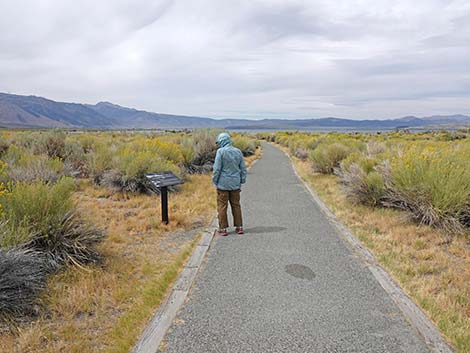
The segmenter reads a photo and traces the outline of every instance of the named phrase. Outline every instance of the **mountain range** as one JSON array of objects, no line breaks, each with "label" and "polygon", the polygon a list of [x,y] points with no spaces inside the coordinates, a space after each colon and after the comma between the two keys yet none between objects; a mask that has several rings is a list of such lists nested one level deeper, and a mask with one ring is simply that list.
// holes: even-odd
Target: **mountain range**
[{"label": "mountain range", "polygon": [[241,129],[292,129],[296,130],[347,129],[374,130],[404,128],[466,126],[470,126],[470,116],[462,115],[433,116],[420,118],[411,116],[396,119],[380,120],[355,120],[330,117],[311,119],[264,119],[260,120],[238,119],[214,119],[202,117],[174,115],[149,112],[121,106],[107,102],[100,102],[94,105],[87,104],[59,102],[36,96],[28,96],[0,93],[0,127],[13,128],[87,128],[110,129],[143,129],[218,128]]}]

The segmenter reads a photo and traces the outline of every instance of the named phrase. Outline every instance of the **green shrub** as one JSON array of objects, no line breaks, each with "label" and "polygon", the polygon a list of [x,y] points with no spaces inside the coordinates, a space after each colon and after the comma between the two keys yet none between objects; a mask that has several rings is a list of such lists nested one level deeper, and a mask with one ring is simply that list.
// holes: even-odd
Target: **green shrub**
[{"label": "green shrub", "polygon": [[389,190],[385,204],[389,206],[406,210],[421,223],[444,228],[452,232],[462,232],[463,226],[467,226],[470,218],[470,171],[469,164],[470,146],[454,144],[450,145],[442,145],[437,148],[431,145],[427,147],[412,145],[400,156],[392,160],[388,171],[387,186]]},{"label": "green shrub", "polygon": [[0,248],[7,249],[13,248],[34,251],[44,255],[49,270],[54,270],[65,264],[71,264],[82,265],[89,262],[96,262],[99,258],[94,246],[104,237],[103,232],[92,227],[81,220],[74,206],[72,196],[75,186],[73,179],[69,178],[63,178],[54,184],[47,184],[43,182],[29,183],[20,182],[8,185],[0,196],[1,214],[0,239]]},{"label": "green shrub", "polygon": [[320,138],[314,135],[300,133],[295,135],[288,135],[279,139],[283,146],[288,147],[289,153],[294,156],[304,161],[308,159],[309,155],[324,139]]},{"label": "green shrub", "polygon": [[64,132],[59,130],[54,130],[40,133],[37,139],[33,145],[33,152],[36,154],[45,154],[52,158],[63,158],[65,153],[65,138],[66,136]]},{"label": "green shrub", "polygon": [[54,182],[59,178],[65,175],[77,177],[87,175],[87,170],[86,156],[83,149],[79,143],[74,141],[65,140],[65,133],[58,131],[49,131],[51,132],[33,133],[30,134],[36,138],[33,141],[23,136],[15,145],[10,145],[7,151],[3,154],[2,158],[9,166],[8,176],[11,181],[28,181],[41,180],[49,182]]},{"label": "green shrub", "polygon": [[315,171],[326,174],[332,174],[342,160],[346,158],[352,151],[352,149],[340,143],[332,143],[330,144],[321,144],[315,149],[310,153],[309,158]]},{"label": "green shrub", "polygon": [[188,136],[184,136],[180,141],[180,143],[183,159],[183,165],[185,169],[189,170],[192,163],[195,158],[196,154],[195,150],[193,148],[193,143],[192,138]]},{"label": "green shrub", "polygon": [[372,157],[375,156],[382,154],[386,151],[386,144],[380,141],[372,140],[368,141],[366,145],[366,149],[367,155]]},{"label": "green shrub", "polygon": [[4,136],[0,136],[0,157],[7,151],[10,145],[10,143]]},{"label": "green shrub", "polygon": [[14,164],[18,162],[18,160],[22,158],[23,156],[27,154],[32,154],[24,147],[23,147],[15,145],[10,145],[9,147],[2,157],[2,160],[8,164]]},{"label": "green shrub", "polygon": [[374,171],[367,174],[365,178],[365,183],[367,192],[366,197],[366,202],[372,205],[378,205],[383,198],[385,193],[385,189],[384,176],[376,171]]},{"label": "green shrub", "polygon": [[15,134],[14,134],[11,140],[12,140],[12,144],[16,146],[25,148],[31,151],[40,133],[38,132],[19,132]]},{"label": "green shrub", "polygon": [[102,140],[107,140],[106,138],[102,137],[101,138],[90,133],[86,133],[88,134],[81,134],[77,136],[75,136],[75,140],[74,141],[80,144],[83,149],[85,153],[88,153],[95,149],[96,145],[99,144],[103,143],[108,144],[112,142],[110,141],[104,141]]},{"label": "green shrub", "polygon": [[113,166],[113,159],[117,151],[117,147],[113,144],[108,144],[103,142],[95,144],[86,156],[87,160],[87,165],[90,175],[94,180],[96,184],[100,184],[103,175],[106,171],[110,170]]},{"label": "green shrub", "polygon": [[213,162],[215,158],[217,147],[215,143],[216,138],[220,131],[215,130],[205,129],[201,129],[193,132],[192,134],[193,148],[195,155],[193,162],[193,164],[200,166],[204,165],[207,162]]},{"label": "green shrub", "polygon": [[188,148],[193,144],[184,138],[185,143],[184,148],[181,144],[182,139],[170,135],[160,136],[153,136],[132,135],[128,136],[120,135],[119,138],[115,138],[113,143],[106,141],[108,143],[87,141],[89,152],[87,156],[89,173],[97,184],[108,187],[116,191],[148,193],[148,182],[144,174],[166,171],[171,171],[177,174],[181,173],[180,167],[187,163],[193,155]]},{"label": "green shrub", "polygon": [[359,166],[365,173],[369,173],[375,170],[375,168],[382,160],[382,158],[370,157],[359,152],[353,152],[340,163],[341,169],[344,170],[348,170],[351,165],[355,164]]},{"label": "green shrub", "polygon": [[[216,155],[217,149],[215,141],[220,131],[208,129],[194,130],[189,136],[182,136],[178,141],[183,157],[183,163],[182,164],[185,170],[190,173],[203,173],[210,172]],[[256,150],[260,145],[260,142],[253,137],[239,134],[232,135],[232,141],[234,146],[240,149],[244,156],[249,156],[254,154]]]},{"label": "green shrub", "polygon": [[73,207],[71,196],[75,187],[73,179],[68,178],[62,178],[56,184],[50,185],[43,182],[29,183],[19,182],[8,185],[0,197],[1,213],[2,224],[1,229],[0,248],[10,248],[28,242],[33,237],[39,234],[44,236],[48,236],[56,233],[60,230],[62,221],[66,215],[72,211]]},{"label": "green shrub", "polygon": [[240,135],[237,135],[232,138],[233,146],[239,149],[240,149],[244,156],[249,156],[254,155],[256,150],[259,145],[259,142],[252,138]]},{"label": "green shrub", "polygon": [[64,164],[62,162],[59,158],[50,158],[46,155],[35,155],[22,148],[12,145],[4,155],[3,159],[8,166],[6,174],[6,181],[37,181],[54,182],[56,181],[65,174]]},{"label": "green shrub", "polygon": [[179,175],[179,169],[175,164],[170,161],[165,159],[151,151],[136,151],[131,148],[126,147],[117,152],[112,161],[112,168],[104,172],[101,177],[100,184],[108,187],[117,191],[132,192],[138,192],[145,193],[149,191],[148,184],[145,174],[163,171],[171,171]]},{"label": "green shrub", "polygon": [[215,141],[219,131],[208,129],[199,129],[192,132],[191,136],[183,138],[184,162],[184,168],[190,173],[205,173],[211,171],[213,163],[215,159],[217,148]]},{"label": "green shrub", "polygon": [[87,163],[87,157],[83,148],[80,143],[73,141],[66,141],[64,148],[63,155],[63,160],[65,172],[66,176],[80,177],[84,177],[88,176],[89,169]]},{"label": "green shrub", "polygon": [[356,157],[354,162],[352,160],[351,155],[343,161],[337,173],[343,186],[343,189],[348,199],[354,202],[373,206],[380,205],[385,193],[385,184],[383,175],[376,171],[375,166],[377,165],[376,161],[370,159],[365,157]]}]

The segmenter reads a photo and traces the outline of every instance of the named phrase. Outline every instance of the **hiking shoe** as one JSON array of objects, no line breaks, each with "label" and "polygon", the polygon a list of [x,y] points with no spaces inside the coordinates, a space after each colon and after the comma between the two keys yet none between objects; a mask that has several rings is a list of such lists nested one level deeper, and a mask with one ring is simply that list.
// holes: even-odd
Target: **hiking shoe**
[{"label": "hiking shoe", "polygon": [[223,236],[227,236],[229,234],[226,228],[224,229],[219,229],[218,231],[218,235]]},{"label": "hiking shoe", "polygon": [[236,227],[236,233],[239,235],[243,235],[244,233],[243,227]]}]

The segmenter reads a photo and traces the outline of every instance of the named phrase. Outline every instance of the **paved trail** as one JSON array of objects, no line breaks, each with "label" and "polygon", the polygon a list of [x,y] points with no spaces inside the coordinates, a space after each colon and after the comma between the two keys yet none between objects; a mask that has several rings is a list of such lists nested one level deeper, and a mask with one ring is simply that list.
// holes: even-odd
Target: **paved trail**
[{"label": "paved trail", "polygon": [[227,238],[217,237],[212,244],[205,263],[186,304],[179,314],[166,338],[166,352],[175,352],[388,352],[392,353],[407,352],[414,353],[429,352],[424,343],[372,275],[332,226],[328,222],[294,173],[290,161],[281,151],[270,145],[264,145],[263,156],[249,172],[248,181],[242,192],[242,203],[246,234],[241,237],[231,233]]}]

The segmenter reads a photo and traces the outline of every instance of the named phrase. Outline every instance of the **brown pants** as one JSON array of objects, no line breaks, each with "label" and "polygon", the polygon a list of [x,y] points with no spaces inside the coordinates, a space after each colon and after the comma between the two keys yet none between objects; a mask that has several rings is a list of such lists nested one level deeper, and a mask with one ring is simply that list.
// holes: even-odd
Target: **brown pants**
[{"label": "brown pants", "polygon": [[235,190],[231,191],[225,190],[217,190],[217,205],[218,213],[219,229],[229,228],[227,214],[228,202],[230,202],[234,223],[234,227],[242,227],[242,215],[240,201],[240,190]]}]

